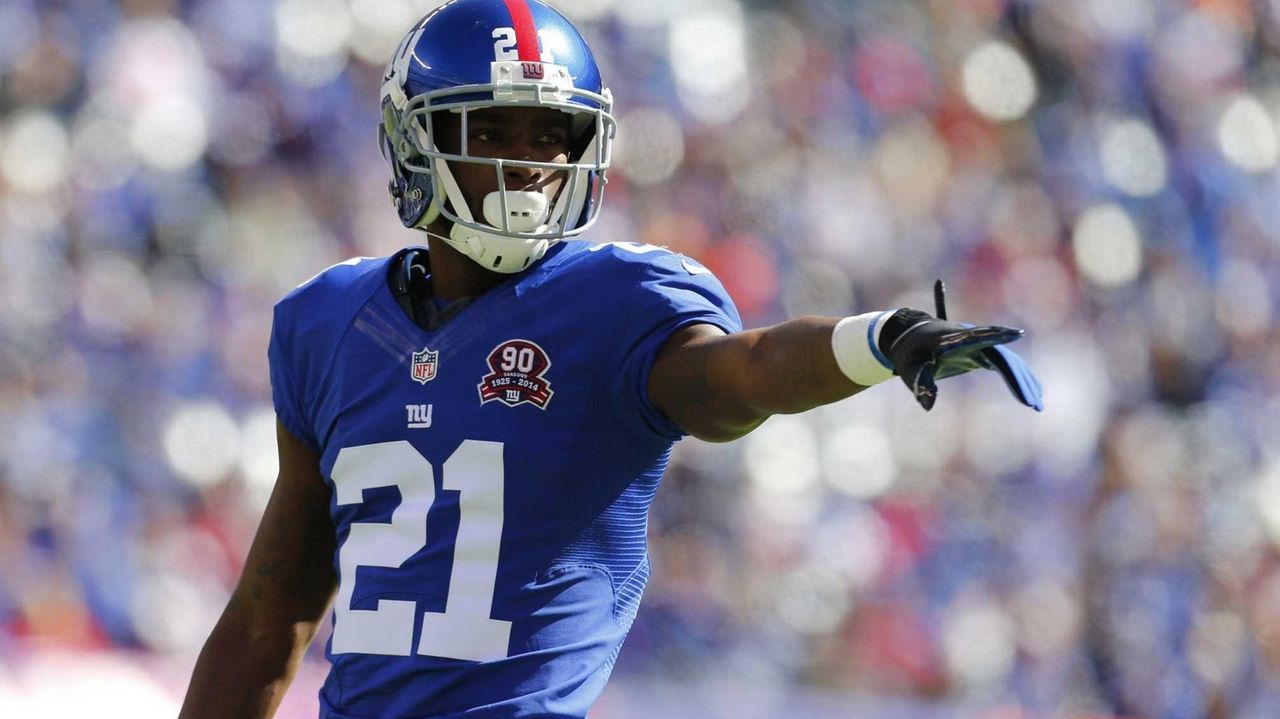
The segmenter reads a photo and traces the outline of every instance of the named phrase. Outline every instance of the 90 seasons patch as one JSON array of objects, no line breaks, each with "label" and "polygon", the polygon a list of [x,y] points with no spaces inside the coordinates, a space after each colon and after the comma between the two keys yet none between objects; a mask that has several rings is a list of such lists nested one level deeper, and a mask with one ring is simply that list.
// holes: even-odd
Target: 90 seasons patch
[{"label": "90 seasons patch", "polygon": [[498,401],[510,407],[514,407],[522,403],[529,403],[544,410],[554,393],[544,375],[551,365],[548,355],[539,345],[529,340],[513,339],[502,343],[493,349],[486,359],[490,371],[481,381],[478,388],[482,404],[492,401]]}]

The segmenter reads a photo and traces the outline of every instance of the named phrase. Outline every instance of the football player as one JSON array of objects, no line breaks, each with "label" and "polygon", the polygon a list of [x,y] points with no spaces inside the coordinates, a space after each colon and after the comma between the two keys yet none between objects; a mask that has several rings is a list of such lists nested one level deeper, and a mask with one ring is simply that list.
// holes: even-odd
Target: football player
[{"label": "football player", "polygon": [[845,318],[805,318],[747,332],[720,282],[696,260],[652,246],[575,241],[598,218],[615,132],[611,95],[582,36],[563,16],[537,0],[453,0],[426,16],[408,34],[387,66],[382,93],[381,147],[391,167],[390,195],[405,226],[424,231],[427,243],[384,258],[359,258],[327,269],[277,303],[269,352],[281,470],[240,581],[198,660],[181,717],[270,717],[323,617],[332,605],[331,670],[320,694],[322,717],[583,717],[604,687],[638,607],[647,578],[646,517],[674,442],[686,435],[722,442],[745,435],[772,414],[799,412],[842,399],[898,374],[926,410],[934,404],[936,379],[983,367],[1000,373],[1019,401],[1039,409],[1040,389],[1021,359],[1004,348],[1021,330],[961,325],[911,308],[871,312]]}]

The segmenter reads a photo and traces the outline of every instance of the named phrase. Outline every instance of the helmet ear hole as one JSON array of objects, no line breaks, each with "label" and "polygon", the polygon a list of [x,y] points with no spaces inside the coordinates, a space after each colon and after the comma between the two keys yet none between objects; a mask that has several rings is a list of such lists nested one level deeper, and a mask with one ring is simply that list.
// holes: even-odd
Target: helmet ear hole
[{"label": "helmet ear hole", "polygon": [[379,126],[380,139],[384,141],[383,151],[385,156],[389,154],[388,161],[404,159],[403,154],[403,141],[399,128],[398,113],[390,98],[384,98],[382,105],[382,121]]}]

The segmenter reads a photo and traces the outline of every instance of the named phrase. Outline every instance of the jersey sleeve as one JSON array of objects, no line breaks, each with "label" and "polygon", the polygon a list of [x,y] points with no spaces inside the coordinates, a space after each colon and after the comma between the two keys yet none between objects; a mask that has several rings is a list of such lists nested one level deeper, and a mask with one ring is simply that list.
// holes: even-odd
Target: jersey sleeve
[{"label": "jersey sleeve", "polygon": [[275,412],[283,426],[295,437],[301,440],[312,449],[318,451],[319,445],[307,412],[303,411],[307,403],[300,393],[300,384],[296,381],[297,371],[291,360],[296,355],[290,339],[292,334],[286,317],[278,304],[274,310],[272,330],[268,350],[270,381]]},{"label": "jersey sleeve", "polygon": [[737,309],[721,283],[709,270],[685,256],[654,248],[653,252],[640,256],[641,262],[633,262],[631,284],[633,289],[622,342],[623,355],[620,359],[620,370],[612,384],[612,398],[622,420],[636,436],[665,440],[676,440],[687,434],[651,404],[647,389],[650,373],[658,353],[672,334],[683,327],[696,324],[712,324],[730,334],[743,328]]},{"label": "jersey sleeve", "polygon": [[278,418],[288,431],[315,451],[320,452],[332,422],[332,412],[335,390],[327,381],[340,341],[356,314],[385,276],[386,258],[363,258],[357,257],[329,267],[290,292],[275,305],[268,353],[273,402]]}]

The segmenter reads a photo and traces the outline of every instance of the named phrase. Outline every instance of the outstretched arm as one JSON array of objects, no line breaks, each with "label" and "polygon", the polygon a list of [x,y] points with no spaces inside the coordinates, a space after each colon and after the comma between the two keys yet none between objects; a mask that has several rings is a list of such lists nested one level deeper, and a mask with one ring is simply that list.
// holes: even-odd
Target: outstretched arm
[{"label": "outstretched arm", "polygon": [[935,380],[981,368],[998,372],[1018,401],[1037,410],[1041,409],[1040,386],[1023,360],[1002,345],[1020,338],[1023,331],[999,326],[974,327],[947,321],[940,282],[936,291],[938,318],[908,308],[847,318],[800,318],[766,328],[729,334],[709,324],[690,325],[674,333],[657,356],[647,386],[651,403],[685,431],[704,440],[727,441],[745,435],[773,414],[800,412],[847,397],[894,375],[899,375],[925,410],[931,409],[936,397]]},{"label": "outstretched arm", "polygon": [[648,381],[649,398],[655,407],[689,434],[708,441],[728,441],[745,435],[773,414],[797,413],[851,396],[867,387],[852,382],[839,368],[832,350],[831,336],[838,319],[803,317],[766,328],[729,334],[710,324],[691,325],[674,333],[657,356]]},{"label": "outstretched arm", "polygon": [[318,456],[277,422],[280,474],[250,550],[243,573],[221,617],[200,653],[180,716],[184,719],[239,717],[252,718],[271,717],[296,673],[301,657],[331,603],[337,582],[332,563],[335,539],[329,513],[330,492],[321,475]]}]

